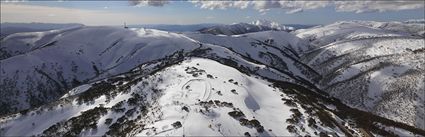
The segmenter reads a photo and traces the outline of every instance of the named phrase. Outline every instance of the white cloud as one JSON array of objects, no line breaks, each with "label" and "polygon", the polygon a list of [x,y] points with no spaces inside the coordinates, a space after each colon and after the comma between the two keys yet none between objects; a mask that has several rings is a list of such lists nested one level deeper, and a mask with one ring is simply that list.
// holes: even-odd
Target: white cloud
[{"label": "white cloud", "polygon": [[296,9],[290,10],[285,13],[289,14],[298,13],[303,11],[303,9],[302,8],[298,8]]},{"label": "white cloud", "polygon": [[330,6],[334,6],[336,11],[341,12],[357,12],[355,13],[372,12],[397,11],[402,10],[417,9],[424,8],[424,1],[396,1],[392,0],[382,1],[336,1],[329,0],[319,1],[291,1],[269,0],[261,0],[257,1],[255,0],[240,0],[220,1],[200,0],[195,1],[190,1],[198,7],[211,10],[216,9],[223,9],[234,8],[241,9],[252,8],[261,12],[267,11],[271,9],[282,9],[286,10],[288,14],[297,13],[302,11],[315,9],[322,8]]},{"label": "white cloud", "polygon": [[20,2],[24,2],[27,0],[4,0],[3,2],[3,0],[0,2],[11,3],[16,3]]},{"label": "white cloud", "polygon": [[237,1],[233,3],[234,6],[239,8],[242,9],[248,8],[249,4],[249,2],[247,1]]},{"label": "white cloud", "polygon": [[214,19],[216,17],[212,16],[208,16],[204,18],[208,19]]},{"label": "white cloud", "polygon": [[377,12],[394,11],[425,8],[424,7],[424,1],[393,1],[387,0],[389,1],[337,1],[333,3],[335,3],[335,7],[337,11],[350,12],[362,13],[367,12]]},{"label": "white cloud", "polygon": [[190,1],[194,4],[199,7],[203,9],[211,9],[209,10],[219,9],[236,8],[243,9],[248,7],[249,2],[241,1],[212,1],[206,0],[208,1]]},{"label": "white cloud", "polygon": [[169,0],[129,0],[129,4],[131,5],[140,6],[150,6],[161,7],[167,4],[169,4]]},{"label": "white cloud", "polygon": [[88,25],[116,25],[123,24],[123,22],[127,22],[127,24],[137,24],[165,22],[170,22],[177,19],[172,17],[158,18],[153,15],[144,15],[132,13],[122,13],[114,12],[103,10],[86,10],[80,9],[66,8],[43,6],[29,5],[19,4],[1,3],[0,7],[1,13],[1,22],[37,22],[60,23],[82,23]]},{"label": "white cloud", "polygon": [[261,12],[264,12],[271,9],[276,8],[284,9],[288,10],[288,13],[294,13],[299,12],[304,10],[302,9],[314,9],[326,7],[329,3],[328,1],[264,1],[266,0],[260,1],[249,1],[245,0],[227,1],[217,1],[201,0],[199,1],[191,1],[199,7],[205,9],[219,9],[236,8],[241,9],[252,8],[257,10]]}]

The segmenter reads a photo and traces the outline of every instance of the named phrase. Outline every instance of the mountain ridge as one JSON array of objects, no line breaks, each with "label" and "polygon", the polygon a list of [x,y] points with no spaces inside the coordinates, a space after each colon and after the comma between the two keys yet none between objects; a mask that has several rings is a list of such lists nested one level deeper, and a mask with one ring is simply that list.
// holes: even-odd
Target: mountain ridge
[{"label": "mountain ridge", "polygon": [[[10,91],[2,91],[2,97],[27,97],[16,102],[30,103],[34,100],[43,100],[32,106],[24,106],[15,110],[3,107],[17,105],[6,98],[2,98],[2,110],[12,110],[3,114],[0,119],[0,135],[88,136],[95,135],[122,136],[150,135],[163,136],[168,135],[177,136],[209,134],[217,136],[246,135],[264,136],[285,135],[315,136],[322,135],[355,136],[368,135],[388,135],[416,136],[425,135],[423,127],[420,123],[423,112],[417,110],[411,111],[409,107],[423,108],[419,103],[424,101],[420,96],[421,77],[415,75],[422,72],[424,67],[420,65],[423,49],[423,40],[420,36],[397,32],[356,22],[338,22],[334,24],[295,31],[290,33],[282,31],[266,31],[227,36],[193,33],[181,34],[149,29],[126,29],[115,27],[90,27],[86,26],[67,31],[53,31],[41,33],[28,33],[14,34],[2,40],[1,50],[13,54],[0,60],[1,68],[1,87]],[[362,94],[372,91],[366,88],[358,91],[353,88],[359,80],[364,87],[375,84],[385,92],[397,97],[403,93],[391,89],[407,88],[409,95],[416,95],[420,98],[403,97],[397,104],[404,104],[410,112],[385,109],[372,110],[364,106],[358,107],[356,98],[347,93]],[[388,71],[394,80],[391,85],[382,84],[381,80]],[[371,93],[375,96],[371,102],[379,107],[387,107],[373,101],[385,98],[385,94]],[[14,50],[18,42],[34,44]],[[363,64],[364,69],[357,67],[358,77],[353,70],[358,64]],[[21,60],[30,62],[26,66],[16,65]],[[411,79],[419,84],[404,87]],[[36,94],[48,94],[50,98],[40,97]],[[13,86],[12,81],[20,81],[21,85]],[[39,90],[42,86],[52,90]],[[374,76],[370,82],[364,79]],[[34,90],[24,92],[25,87]],[[45,60],[53,55],[56,59]],[[345,88],[344,92],[338,92],[340,88]],[[43,67],[43,62],[51,63]],[[24,37],[35,35],[42,37]],[[395,113],[403,117],[394,117]],[[12,91],[19,91],[16,96]],[[395,55],[398,59],[390,59]],[[335,74],[329,70],[337,70]],[[47,118],[51,120],[41,121]]]}]

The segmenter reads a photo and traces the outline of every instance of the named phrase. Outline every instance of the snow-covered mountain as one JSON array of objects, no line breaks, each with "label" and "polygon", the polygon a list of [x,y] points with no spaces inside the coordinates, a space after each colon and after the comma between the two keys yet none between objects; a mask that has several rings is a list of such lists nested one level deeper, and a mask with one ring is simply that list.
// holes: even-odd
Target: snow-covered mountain
[{"label": "snow-covered mountain", "polygon": [[415,36],[424,37],[423,34],[425,30],[425,23],[414,23],[392,22],[386,22],[364,21],[342,21],[324,26],[322,25],[311,28],[295,30],[294,34],[303,39],[309,40],[314,45],[323,46],[337,41],[364,38],[386,37],[389,36]]},{"label": "snow-covered mountain", "polygon": [[46,102],[57,99],[67,90],[80,84],[101,78],[126,72],[135,67],[141,64],[165,57],[181,50],[191,50],[200,46],[191,40],[177,34],[154,30],[143,30],[145,29],[132,30],[110,27],[80,27],[71,29],[31,33],[20,33],[6,37],[1,42],[1,50],[3,54],[3,58],[0,62],[2,66],[1,69],[0,87],[2,87],[1,100],[2,113],[25,109],[34,106],[38,106]]},{"label": "snow-covered mountain", "polygon": [[291,33],[283,31],[264,31],[230,36],[196,33],[181,34],[150,29],[127,29],[115,27],[93,27],[83,26],[40,32],[16,33],[2,39],[0,49],[0,102],[0,136],[104,136],[198,136],[202,135],[217,136],[387,136],[395,135],[404,136],[424,136],[423,113],[423,87],[424,83],[423,72],[424,40],[408,31],[395,31],[356,22],[339,22],[330,25],[301,30]]},{"label": "snow-covered mountain", "polygon": [[[345,134],[337,128],[323,126],[312,105],[302,109],[301,104],[292,97],[265,80],[256,76],[251,76],[241,73],[237,69],[224,65],[212,60],[199,58],[187,58],[178,64],[170,66],[150,75],[145,76],[141,75],[123,75],[112,79],[78,87],[72,92],[81,94],[68,94],[58,101],[53,102],[52,105],[31,110],[23,114],[6,117],[2,120],[3,135],[16,135],[21,136],[36,135],[57,136],[72,135],[95,136],[105,135],[116,136],[124,135],[137,136],[180,136],[184,135],[189,136],[209,135],[213,136],[250,135],[258,135],[262,136],[298,134],[302,135],[335,134]],[[138,69],[131,73],[140,73]],[[308,127],[307,120],[311,121]],[[153,68],[155,66],[145,66]],[[24,130],[29,132],[19,132]]]},{"label": "snow-covered mountain", "polygon": [[82,26],[82,24],[73,23],[63,24],[44,23],[9,23],[5,22],[7,23],[1,23],[0,28],[0,39],[5,37],[11,34],[22,32],[35,32],[51,30],[58,29],[73,27],[78,26]]},{"label": "snow-covered mountain", "polygon": [[[307,52],[301,57],[304,62],[316,70],[323,78],[317,83],[323,90],[338,98],[350,106],[371,112],[384,117],[413,125],[420,128],[425,128],[425,112],[424,74],[424,55],[425,47],[423,38],[416,35],[411,36],[411,32],[417,27],[416,25],[410,26],[405,24],[389,22],[391,23],[356,21],[350,22],[339,22],[325,26],[296,31],[297,36],[305,39],[309,39],[315,48]],[[390,26],[400,26],[395,28]],[[422,30],[415,31],[423,31],[423,23]]]},{"label": "snow-covered mountain", "polygon": [[195,32],[203,28],[219,25],[221,24],[198,24],[180,25],[176,25],[170,24],[172,25],[166,24],[144,24],[142,25],[126,25],[130,28],[140,28],[153,29],[166,31],[175,32]]},{"label": "snow-covered mountain", "polygon": [[229,25],[218,25],[201,29],[198,31],[202,33],[207,33],[216,35],[220,34],[221,35],[236,35],[248,33],[256,32],[273,30],[282,31],[292,31],[295,29],[292,27],[290,27],[279,24],[280,23],[264,20],[259,20],[249,23],[237,23]]},{"label": "snow-covered mountain", "polygon": [[251,24],[259,26],[267,26],[271,28],[277,30],[288,31],[292,31],[295,29],[292,27],[283,25],[277,22],[269,21],[270,20],[266,20],[262,19],[264,20],[257,20],[250,23]]},{"label": "snow-covered mountain", "polygon": [[422,18],[422,20],[410,20],[402,22],[384,22],[366,21],[356,21],[360,24],[366,25],[374,28],[378,28],[380,29],[387,30],[395,32],[404,33],[406,32],[413,36],[418,36],[425,37],[425,22]]}]

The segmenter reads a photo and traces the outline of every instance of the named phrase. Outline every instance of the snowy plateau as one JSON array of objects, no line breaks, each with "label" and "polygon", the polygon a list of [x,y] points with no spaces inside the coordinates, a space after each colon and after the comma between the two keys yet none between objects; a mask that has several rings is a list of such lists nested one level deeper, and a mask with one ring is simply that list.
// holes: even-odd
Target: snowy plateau
[{"label": "snowy plateau", "polygon": [[171,32],[152,29],[103,26],[66,25],[62,27],[39,31],[20,29],[2,34],[0,49],[0,136],[367,136],[425,136],[425,65],[424,20],[412,21],[401,22],[343,21],[298,30],[272,22],[262,21],[208,27],[195,32]]}]

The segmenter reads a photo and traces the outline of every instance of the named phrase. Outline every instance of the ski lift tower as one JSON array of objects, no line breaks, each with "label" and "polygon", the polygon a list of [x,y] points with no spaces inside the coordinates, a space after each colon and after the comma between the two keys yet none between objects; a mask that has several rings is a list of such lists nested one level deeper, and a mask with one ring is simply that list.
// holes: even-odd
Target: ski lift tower
[{"label": "ski lift tower", "polygon": [[127,29],[129,28],[126,26],[126,22],[124,22],[124,28]]}]

